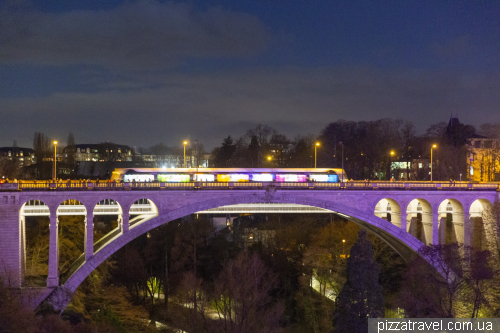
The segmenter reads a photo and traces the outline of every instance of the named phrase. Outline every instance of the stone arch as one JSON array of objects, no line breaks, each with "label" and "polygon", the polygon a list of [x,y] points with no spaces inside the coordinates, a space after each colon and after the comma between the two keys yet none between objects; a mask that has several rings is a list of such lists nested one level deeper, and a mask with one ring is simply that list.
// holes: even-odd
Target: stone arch
[{"label": "stone arch", "polygon": [[76,199],[67,199],[57,205],[56,214],[58,216],[82,215],[86,216],[88,212],[86,207],[80,200]]},{"label": "stone arch", "polygon": [[[105,198],[96,203],[93,209],[93,223],[92,230],[93,234],[92,245],[93,250],[92,253],[98,249],[104,243],[108,240],[118,235],[122,230],[122,224],[123,208],[118,201],[110,198]],[[116,216],[116,219],[113,217]]]},{"label": "stone arch", "polygon": [[[29,287],[40,287],[46,285],[45,277],[48,273],[48,259],[49,253],[48,246],[50,237],[49,230],[51,212],[49,206],[43,201],[37,199],[27,200],[23,203],[19,211],[19,223],[20,239],[19,249],[21,274],[22,278],[21,280],[23,285]],[[47,267],[43,268],[46,262]]]},{"label": "stone arch", "polygon": [[20,210],[20,216],[50,216],[50,208],[45,202],[38,199],[32,199],[24,202]]},{"label": "stone arch", "polygon": [[401,229],[401,208],[399,204],[396,200],[388,198],[383,198],[376,204],[375,211],[375,216],[379,217],[388,221]]},{"label": "stone arch", "polygon": [[[80,200],[71,198],[60,202],[56,209],[56,219],[54,228],[57,239],[57,245],[55,245],[57,253],[57,259],[55,263],[59,275],[68,273],[75,262],[79,262],[80,258],[88,252],[92,252],[92,247],[88,243],[88,226],[93,224],[92,211],[91,207],[87,206]],[[76,246],[72,250],[65,244],[69,244],[64,240],[69,238],[73,238],[72,245]]]},{"label": "stone arch", "polygon": [[496,243],[496,239],[498,239],[500,229],[494,215],[494,206],[488,199],[477,199],[471,203],[469,211],[469,217],[471,233],[471,243],[470,245],[480,250],[493,250]]},{"label": "stone arch", "polygon": [[442,244],[448,244],[453,242],[464,243],[464,209],[462,204],[457,199],[444,199],[439,205],[437,215],[438,213],[438,221],[439,243]]},{"label": "stone arch", "polygon": [[[137,237],[161,225],[181,217],[212,208],[227,205],[250,203],[292,203],[308,205],[331,210],[336,214],[346,217],[355,223],[370,230],[385,241],[407,260],[411,258],[424,245],[406,232],[371,213],[367,213],[346,205],[331,200],[321,200],[308,197],[299,198],[281,194],[279,198],[269,198],[269,196],[259,195],[250,196],[246,195],[238,195],[227,198],[205,200],[188,204],[171,210],[165,209],[160,211],[158,215],[138,225],[107,244],[82,265],[65,283],[60,289],[74,292],[87,275],[91,273],[98,265],[123,246]],[[64,309],[70,300],[68,299],[58,304],[53,304],[58,309]]]},{"label": "stone arch", "polygon": [[424,244],[428,245],[432,243],[433,217],[432,213],[433,213],[431,204],[426,200],[421,198],[418,198],[411,200],[407,207],[406,217],[407,221],[407,232],[412,235],[419,240]]},{"label": "stone arch", "polygon": [[131,218],[129,222],[129,227],[134,228],[143,223],[159,215],[159,210],[157,206],[154,201],[150,199],[145,197],[140,198],[135,200],[129,209],[129,215]]}]

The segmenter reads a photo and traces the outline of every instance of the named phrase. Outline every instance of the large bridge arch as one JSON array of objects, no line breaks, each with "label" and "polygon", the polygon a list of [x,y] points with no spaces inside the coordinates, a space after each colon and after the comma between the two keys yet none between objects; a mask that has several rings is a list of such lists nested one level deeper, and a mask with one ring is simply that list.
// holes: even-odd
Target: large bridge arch
[{"label": "large bridge arch", "polygon": [[[196,212],[227,205],[258,203],[288,203],[308,205],[331,210],[336,214],[347,218],[357,224],[366,228],[383,239],[404,258],[408,259],[421,248],[425,245],[403,230],[381,218],[374,216],[372,212],[365,212],[339,202],[335,202],[335,198],[328,200],[290,194],[281,194],[275,197],[255,194],[254,195],[242,194],[229,197],[204,200],[190,203],[170,209],[163,207],[158,211],[158,215],[128,230],[104,246],[90,258],[64,283],[63,288],[74,293],[83,280],[106,259],[122,247],[137,237],[161,225]],[[63,310],[71,300],[66,298],[65,304],[57,304],[56,307]]]}]

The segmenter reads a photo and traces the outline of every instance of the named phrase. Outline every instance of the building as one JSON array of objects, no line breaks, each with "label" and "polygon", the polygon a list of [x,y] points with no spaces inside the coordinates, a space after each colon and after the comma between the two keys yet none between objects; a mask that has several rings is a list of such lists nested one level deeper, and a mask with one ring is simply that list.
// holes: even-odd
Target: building
[{"label": "building", "polygon": [[97,162],[120,161],[132,161],[134,157],[134,152],[132,148],[128,146],[111,143],[103,143],[99,144],[78,144],[74,146],[68,146],[63,149],[62,154],[62,159],[69,159],[73,154],[75,162]]},{"label": "building", "polygon": [[500,181],[500,140],[496,138],[489,138],[478,135],[476,135],[468,140],[469,148],[468,164],[469,166],[470,177],[472,181],[486,182],[491,181]]},{"label": "building", "polygon": [[[184,156],[175,154],[164,155],[156,154],[158,155],[150,154],[144,154],[141,156],[143,162],[147,163],[148,167],[157,168],[184,168]],[[208,167],[210,156],[209,154],[204,154],[199,156],[198,167],[200,168],[204,168]],[[196,168],[196,156],[186,155],[186,168]]]},{"label": "building", "polygon": [[11,161],[17,161],[20,167],[28,166],[36,163],[36,159],[35,157],[34,150],[30,148],[14,147],[0,147],[0,161],[4,162]]},{"label": "building", "polygon": [[244,248],[247,248],[252,245],[256,243],[260,243],[266,248],[275,248],[275,240],[276,230],[263,230],[256,228],[243,228],[242,238],[243,242]]}]

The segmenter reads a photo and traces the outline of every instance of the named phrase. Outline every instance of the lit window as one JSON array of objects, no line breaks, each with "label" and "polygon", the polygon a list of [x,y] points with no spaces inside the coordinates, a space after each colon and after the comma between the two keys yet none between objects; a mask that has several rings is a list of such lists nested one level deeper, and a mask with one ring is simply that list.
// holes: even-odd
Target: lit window
[{"label": "lit window", "polygon": [[419,163],[419,166],[417,167],[422,168],[422,163]]},{"label": "lit window", "polygon": [[253,233],[250,233],[248,237],[249,240],[253,240],[254,238],[254,237]]}]

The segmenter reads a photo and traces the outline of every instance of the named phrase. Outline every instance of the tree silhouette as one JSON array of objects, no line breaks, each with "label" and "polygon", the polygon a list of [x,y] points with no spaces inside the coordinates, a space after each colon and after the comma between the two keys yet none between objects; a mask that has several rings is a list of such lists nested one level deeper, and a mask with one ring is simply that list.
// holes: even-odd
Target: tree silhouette
[{"label": "tree silhouette", "polygon": [[351,249],[347,264],[347,279],[341,292],[336,301],[334,324],[336,328],[336,332],[344,333],[362,333],[366,332],[368,323],[368,318],[375,318],[384,316],[384,302],[382,292],[382,288],[378,282],[380,267],[378,263],[374,262],[372,244],[367,238],[366,230],[360,230],[357,241]]}]

